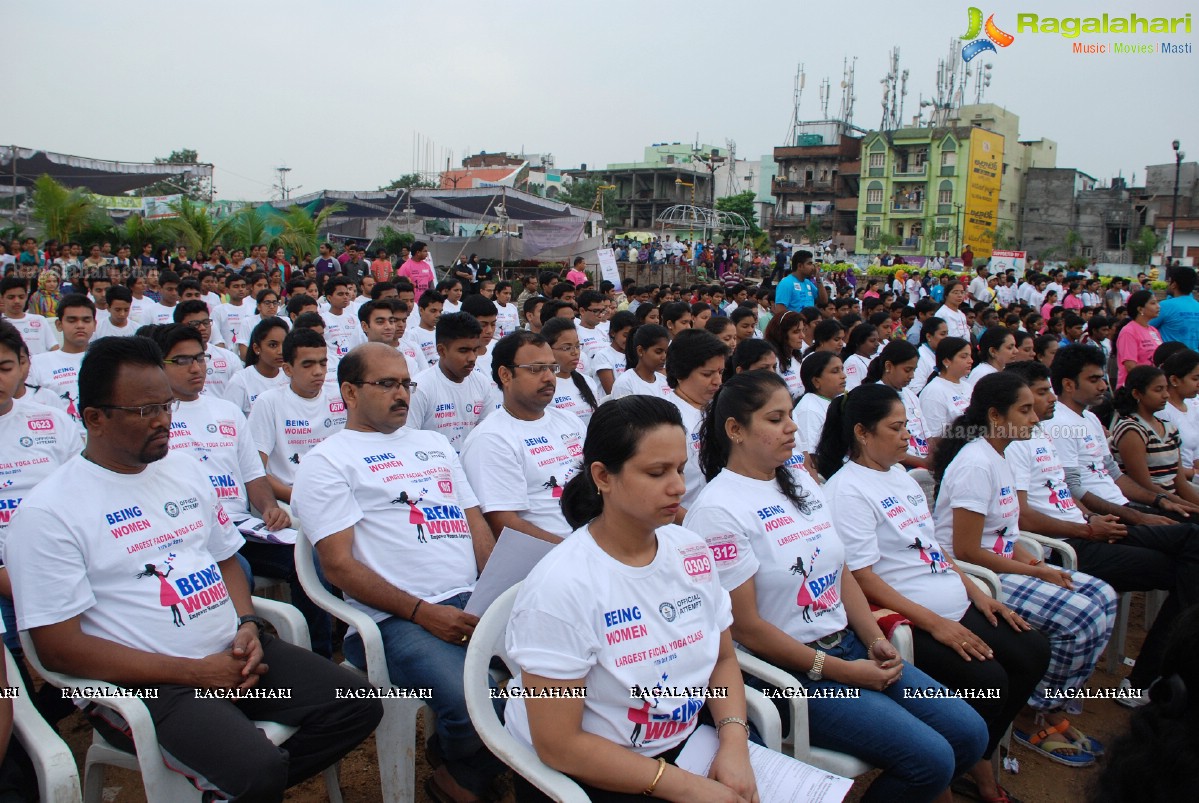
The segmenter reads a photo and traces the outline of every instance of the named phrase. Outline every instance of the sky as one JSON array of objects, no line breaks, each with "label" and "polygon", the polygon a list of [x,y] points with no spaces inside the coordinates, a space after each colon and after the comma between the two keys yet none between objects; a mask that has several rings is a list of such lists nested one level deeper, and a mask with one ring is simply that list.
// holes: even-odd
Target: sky
[{"label": "sky", "polygon": [[[909,71],[905,119],[934,92],[937,63],[967,29],[969,0],[896,3],[885,0],[834,2],[607,0],[600,2],[412,0],[250,0],[205,2],[12,0],[5,5],[8,77],[4,143],[104,159],[144,162],[186,147],[214,165],[217,198],[248,200],[276,198],[276,166],[287,165],[294,195],[325,189],[371,190],[419,167],[437,170],[481,150],[554,154],[559,169],[639,160],[649,143],[696,140],[717,146],[734,139],[738,157],[756,159],[784,141],[790,120],[797,63],[806,65],[800,119],[820,118],[818,85],[827,76],[835,89],[830,111],[837,111],[843,59],[857,57],[855,125],[878,128],[889,50],[900,47],[900,69]],[[1058,167],[1073,167],[1103,180],[1120,174],[1143,183],[1146,165],[1173,162],[1171,139],[1199,158],[1199,54],[1073,54],[1072,43],[1199,44],[1199,9],[1182,1],[972,0],[1016,41],[972,61],[994,65],[985,99],[1020,115],[1020,139],[1050,138],[1059,144]],[[1180,17],[1193,10],[1192,32],[1167,35],[1017,33],[1017,13],[1059,18],[1102,16]],[[433,158],[413,159],[417,141]]]}]

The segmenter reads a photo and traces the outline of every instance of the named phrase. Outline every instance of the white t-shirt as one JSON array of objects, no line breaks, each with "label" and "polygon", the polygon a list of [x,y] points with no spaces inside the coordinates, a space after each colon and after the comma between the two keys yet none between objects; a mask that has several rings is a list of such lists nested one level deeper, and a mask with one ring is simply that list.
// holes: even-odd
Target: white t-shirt
[{"label": "white t-shirt", "polygon": [[969,608],[970,602],[960,577],[952,568],[935,536],[933,520],[925,495],[917,482],[898,464],[883,473],[849,461],[829,480],[824,490],[847,554],[847,566],[852,571],[868,567],[900,594],[939,615],[959,622]]},{"label": "white t-shirt", "polygon": [[1064,468],[1078,468],[1079,480],[1083,490],[1113,504],[1122,505],[1127,504],[1128,500],[1107,469],[1106,462],[1112,455],[1102,426],[1096,416],[1086,409],[1081,416],[1059,401],[1056,405],[1054,417],[1041,423],[1040,427],[1053,443],[1057,455]]},{"label": "white t-shirt", "polygon": [[[563,378],[558,376],[553,405],[557,409],[572,413],[579,418],[581,427],[585,432],[594,410],[580,391],[572,377]],[[602,390],[595,380],[585,374],[578,373],[578,375],[591,391],[598,405],[603,398]]]},{"label": "white t-shirt", "polygon": [[497,317],[495,329],[493,335],[493,340],[498,340],[505,336],[514,332],[519,326],[519,312],[515,304],[511,303],[504,305],[496,303],[497,311]]},{"label": "white t-shirt", "polygon": [[989,363],[983,362],[974,367],[965,379],[962,380],[962,384],[968,387],[971,394],[975,385],[980,379],[990,374],[997,373],[998,369]]},{"label": "white t-shirt", "polygon": [[[342,430],[311,451],[297,472],[292,505],[300,523],[314,543],[350,527],[354,527],[352,554],[393,586],[434,604],[473,588],[478,571],[465,511],[478,505],[456,454],[442,434],[404,427],[390,434]],[[375,609],[347,595],[347,601],[380,622],[395,614]]]},{"label": "white t-shirt", "polygon": [[941,483],[934,515],[937,539],[953,556],[953,510],[960,508],[985,516],[980,545],[1000,557],[1012,558],[1015,539],[1019,533],[1019,508],[1012,469],[1000,454],[984,439],[978,438],[966,444],[947,468]]},{"label": "white t-shirt", "polygon": [[78,427],[83,425],[77,405],[79,393],[78,384],[78,375],[85,352],[71,354],[57,350],[36,355],[31,359],[31,367],[28,383],[39,388],[35,395],[35,400],[61,410],[69,415]]},{"label": "white t-shirt", "polygon": [[0,549],[11,518],[22,500],[47,476],[81,450],[82,445],[75,422],[59,410],[23,398],[13,400],[13,405],[9,412],[0,416]]},{"label": "white t-shirt", "polygon": [[844,370],[846,377],[846,393],[859,386],[864,380],[870,363],[870,359],[856,354],[851,354],[844,362]]},{"label": "white t-shirt", "polygon": [[115,474],[77,455],[45,479],[23,502],[12,522],[5,545],[5,563],[10,572],[20,628],[28,629],[55,624],[79,615],[81,632],[154,654],[198,659],[230,648],[239,618],[226,588],[218,563],[233,556],[244,542],[219,503],[206,476],[193,458],[171,453],[136,474]]},{"label": "white t-shirt", "polygon": [[664,374],[656,373],[654,382],[646,382],[639,377],[635,371],[626,369],[615,380],[612,389],[611,398],[618,399],[625,396],[641,394],[666,398],[673,394]]},{"label": "white t-shirt", "polygon": [[913,457],[928,458],[928,435],[925,427],[922,409],[919,396],[911,391],[908,386],[898,392],[904,405],[909,436],[907,453]]},{"label": "white t-shirt", "polygon": [[468,435],[461,453],[461,461],[471,485],[479,499],[482,512],[511,511],[532,524],[556,535],[564,536],[571,532],[559,505],[564,485],[579,471],[582,454],[583,427],[576,416],[549,406],[540,420],[528,421],[515,418],[502,408],[492,413]]},{"label": "white t-shirt", "polygon": [[336,376],[338,362],[354,347],[367,341],[357,316],[346,309],[341,315],[336,315],[331,311],[327,310],[320,313],[325,323],[324,338],[327,344],[328,356],[328,372]]},{"label": "white t-shirt", "polygon": [[[732,624],[731,601],[714,576],[709,549],[696,534],[673,524],[657,529],[658,546],[653,562],[643,567],[631,567],[612,558],[597,545],[585,526],[552,550],[530,573],[518,592],[506,633],[506,651],[524,671],[560,681],[585,678],[587,690],[581,725],[582,729],[642,755],[656,755],[682,743],[694,729],[704,700],[695,696],[630,697],[630,687],[708,688],[718,655],[721,634]],[[532,745],[523,698],[512,698],[505,712],[505,728],[525,744]]]},{"label": "white t-shirt", "polygon": [[791,471],[805,500],[806,513],[783,495],[775,480],[756,480],[725,469],[707,485],[683,523],[706,538],[723,587],[731,592],[753,577],[757,607],[761,617],[800,642],[810,643],[847,627],[847,615],[841,597],[841,573],[845,563],[845,551],[832,521],[824,493],[804,470]]},{"label": "white t-shirt", "polygon": [[227,349],[214,345],[210,342],[205,348],[206,359],[206,377],[205,384],[202,394],[220,398],[224,398],[227,387],[235,374],[243,370],[244,363],[237,354]]},{"label": "white t-shirt", "polygon": [[968,286],[968,292],[974,302],[990,302],[992,297],[987,278],[976,275],[970,282]]},{"label": "white t-shirt", "polygon": [[960,309],[955,311],[942,304],[935,314],[935,316],[945,321],[947,329],[947,335],[964,339],[970,341],[970,331],[966,316]]},{"label": "white t-shirt", "polygon": [[170,431],[170,448],[189,454],[201,462],[221,504],[235,523],[243,521],[251,516],[245,484],[266,474],[250,435],[245,417],[233,402],[201,395],[197,400],[181,402],[178,411],[173,414]]},{"label": "white t-shirt", "polygon": [[174,318],[175,306],[165,306],[160,303],[152,301],[142,309],[142,320],[143,324],[165,325],[174,323]]},{"label": "white t-shirt", "polygon": [[461,311],[461,303],[457,303],[447,300],[443,304],[442,314],[453,314]]},{"label": "white t-shirt", "polygon": [[239,342],[238,338],[242,321],[253,314],[254,304],[243,299],[241,305],[235,305],[230,302],[219,305],[212,313],[212,341],[234,350]]},{"label": "white t-shirt", "polygon": [[460,452],[467,436],[491,411],[486,402],[491,392],[491,383],[481,372],[473,371],[459,384],[446,377],[440,366],[434,366],[423,371],[412,379],[418,384],[411,397],[406,427],[438,432],[447,438],[456,453]]},{"label": "white t-shirt", "polygon": [[407,353],[411,348],[415,356],[430,366],[436,365],[439,359],[436,348],[435,337],[435,331],[426,330],[418,326],[409,324],[401,341],[401,349]]},{"label": "white t-shirt", "polygon": [[576,321],[576,330],[580,344],[580,351],[582,362],[579,369],[581,371],[586,370],[587,375],[594,376],[596,354],[606,348],[610,348],[609,340],[599,327],[589,329],[583,326],[580,322]]},{"label": "white t-shirt", "polygon": [[134,336],[141,325],[131,315],[127,318],[124,326],[119,327],[114,324],[109,316],[100,317],[97,315],[97,324],[95,333],[93,336],[93,341],[104,337],[116,336],[117,337],[130,337]]},{"label": "white t-shirt", "polygon": [[11,323],[20,333],[32,357],[51,351],[59,345],[54,333],[54,325],[45,317],[32,313],[26,313],[23,317],[19,318],[0,316],[4,320]]},{"label": "white t-shirt", "polygon": [[1189,467],[1193,465],[1199,453],[1199,399],[1192,398],[1186,401],[1187,408],[1185,412],[1177,408],[1170,402],[1160,411],[1155,416],[1161,420],[1173,423],[1178,429],[1181,441],[1180,450],[1180,464]]},{"label": "white t-shirt", "polygon": [[918,361],[912,380],[906,388],[917,395],[922,391],[936,367],[935,352],[925,344],[921,344],[918,349]]},{"label": "white t-shirt", "polygon": [[943,438],[945,429],[969,407],[971,389],[963,383],[952,383],[938,375],[925,386],[920,395],[920,401],[924,427],[929,438]]},{"label": "white t-shirt", "polygon": [[684,477],[686,489],[681,503],[683,507],[689,509],[696,501],[706,482],[699,465],[700,443],[700,430],[703,419],[703,411],[697,409],[676,394],[665,397],[679,410],[686,433],[686,443],[687,456]]},{"label": "white t-shirt", "polygon": [[403,354],[408,365],[411,379],[431,366],[425,358],[422,350],[417,343],[405,339],[401,339],[397,347],[398,351]]},{"label": "white t-shirt", "polygon": [[814,451],[819,441],[829,406],[832,401],[813,392],[805,394],[793,409],[792,418],[799,428],[796,434],[796,452]]},{"label": "white t-shirt", "polygon": [[592,370],[596,376],[602,370],[610,370],[613,374],[613,382],[627,371],[626,354],[610,346],[599,349],[591,363]]},{"label": "white t-shirt", "polygon": [[249,419],[249,428],[257,451],[268,456],[266,470],[285,485],[294,485],[295,472],[301,461],[314,447],[345,426],[347,418],[346,409],[338,390],[326,385],[315,398],[307,399],[296,394],[289,384],[263,392],[256,401]]},{"label": "white t-shirt", "polygon": [[788,362],[780,363],[779,375],[783,378],[787,385],[789,393],[793,399],[798,398],[803,395],[804,390],[800,374],[801,363],[798,359],[792,356]]},{"label": "white t-shirt", "polygon": [[269,378],[260,373],[255,367],[250,366],[236,372],[229,381],[224,393],[224,398],[234,404],[242,411],[243,415],[248,417],[258,396],[269,389],[289,384],[289,379],[285,372],[280,370],[274,378]]},{"label": "white t-shirt", "polygon": [[150,314],[151,308],[155,306],[157,302],[148,296],[143,295],[141,299],[134,297],[130,303],[130,321],[135,322],[138,326],[151,324],[154,323]]},{"label": "white t-shirt", "polygon": [[1005,457],[1013,473],[1016,490],[1026,492],[1028,502],[1032,509],[1055,519],[1076,523],[1086,523],[1077,507],[1067,485],[1064,469],[1052,442],[1041,429],[1040,425],[1035,425],[1030,440],[1011,442],[1005,450]]}]

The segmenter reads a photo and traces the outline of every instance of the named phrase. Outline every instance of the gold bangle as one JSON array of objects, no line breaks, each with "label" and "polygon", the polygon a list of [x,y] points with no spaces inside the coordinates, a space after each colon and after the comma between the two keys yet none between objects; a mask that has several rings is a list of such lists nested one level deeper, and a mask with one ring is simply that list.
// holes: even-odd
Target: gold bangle
[{"label": "gold bangle", "polygon": [[654,793],[658,784],[664,773],[667,763],[665,758],[660,757],[657,759],[658,763],[658,768],[657,773],[651,784],[643,791],[643,795],[648,796],[652,796]]},{"label": "gold bangle", "polygon": [[871,655],[874,644],[878,643],[880,641],[886,640],[886,636],[879,636],[874,639],[870,644],[867,649],[868,657]]}]

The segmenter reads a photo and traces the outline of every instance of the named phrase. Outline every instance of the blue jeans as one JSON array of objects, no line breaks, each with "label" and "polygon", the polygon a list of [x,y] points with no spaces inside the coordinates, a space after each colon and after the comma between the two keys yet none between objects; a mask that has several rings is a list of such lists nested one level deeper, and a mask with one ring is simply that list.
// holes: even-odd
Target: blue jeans
[{"label": "blue jeans", "polygon": [[[493,780],[506,770],[506,766],[487,750],[472,725],[465,703],[463,676],[466,651],[465,646],[444,641],[415,623],[393,616],[379,623],[391,681],[397,688],[432,688],[432,698],[427,701],[437,717],[435,740],[446,767],[457,783],[477,795],[483,795]],[[345,637],[342,654],[355,666],[365,667],[365,655],[360,634]],[[470,595],[464,592],[439,604],[463,609]],[[497,712],[501,701],[496,700]]]},{"label": "blue jeans", "polygon": [[[989,737],[982,718],[962,699],[946,697],[932,699],[904,698],[904,689],[946,688],[913,665],[905,662],[901,678],[883,692],[861,689],[859,699],[807,699],[811,745],[849,754],[883,770],[862,797],[863,803],[930,802],[947,788],[953,779],[975,765],[983,755]],[[865,647],[851,631],[838,646],[826,651],[829,656],[849,661],[867,658]],[[830,679],[814,682],[800,672],[799,680],[807,690],[851,688]]]}]

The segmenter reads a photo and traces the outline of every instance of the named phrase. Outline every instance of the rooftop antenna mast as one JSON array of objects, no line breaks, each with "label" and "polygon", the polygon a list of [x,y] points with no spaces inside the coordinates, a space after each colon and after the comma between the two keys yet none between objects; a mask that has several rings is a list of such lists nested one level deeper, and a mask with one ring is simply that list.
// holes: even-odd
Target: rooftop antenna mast
[{"label": "rooftop antenna mast", "polygon": [[819,91],[821,110],[821,120],[829,120],[829,114],[828,110],[831,91],[830,80],[826,77],[821,80]]},{"label": "rooftop antenna mast", "polygon": [[793,97],[793,108],[789,130],[785,142],[788,147],[796,146],[800,119],[800,104],[802,92],[805,84],[805,78],[804,67],[801,62],[797,67],[796,75],[794,80]]},{"label": "rooftop antenna mast", "polygon": [[908,70],[899,70],[899,47],[891,49],[890,60],[890,69],[884,78],[880,81],[884,86],[884,96],[882,102],[883,112],[881,130],[894,130],[902,126],[903,105],[907,90]]},{"label": "rooftop antenna mast", "polygon": [[726,194],[730,196],[734,195],[738,193],[738,189],[736,181],[736,142],[731,139],[726,139],[726,146],[728,150],[728,167],[726,187],[727,187]]},{"label": "rooftop antenna mast", "polygon": [[842,90],[839,119],[847,124],[852,124],[856,97],[854,93],[854,80],[857,56],[851,61],[847,58],[843,60],[843,79],[840,85]]},{"label": "rooftop antenna mast", "polygon": [[278,184],[274,185],[273,189],[277,192],[280,200],[289,200],[291,193],[295,190],[300,188],[287,186],[287,175],[292,169],[286,166],[280,166],[274,169],[278,174]]}]

